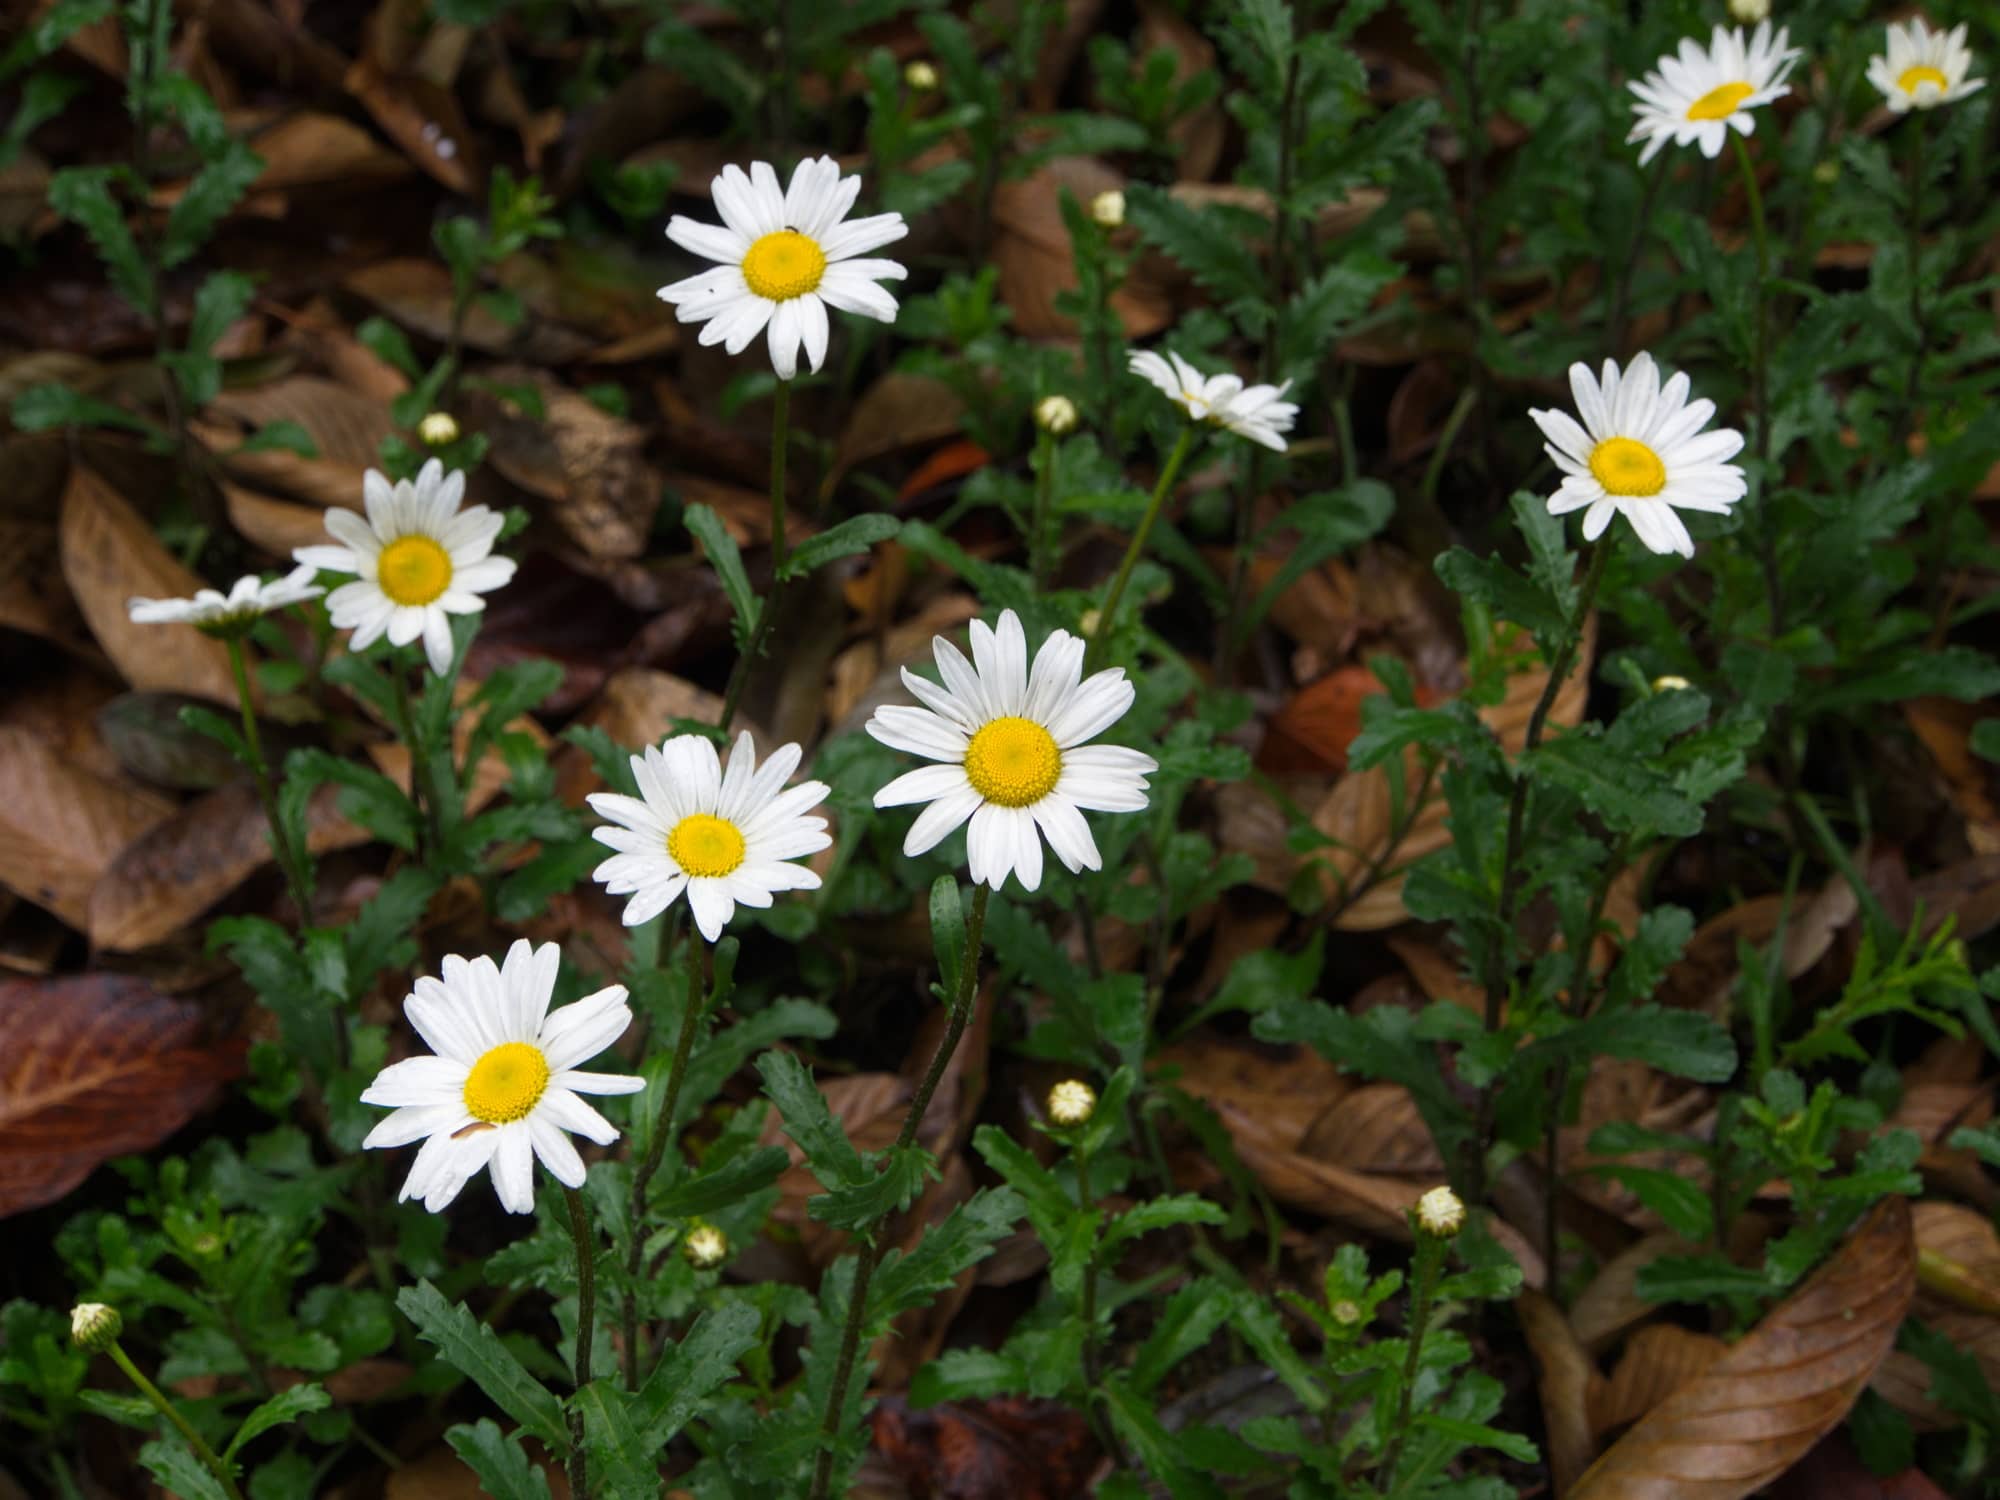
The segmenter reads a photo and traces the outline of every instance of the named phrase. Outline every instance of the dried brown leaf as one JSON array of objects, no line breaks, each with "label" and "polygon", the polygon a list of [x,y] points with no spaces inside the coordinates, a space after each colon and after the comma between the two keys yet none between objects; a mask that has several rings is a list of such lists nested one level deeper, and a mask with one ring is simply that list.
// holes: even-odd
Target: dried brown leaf
[{"label": "dried brown leaf", "polygon": [[0,727],[0,784],[7,792],[0,800],[0,885],[52,912],[77,929],[86,928],[92,888],[120,851],[171,814],[173,803],[157,795],[92,773],[55,751],[30,731],[16,727]]},{"label": "dried brown leaf", "polygon": [[1720,1339],[1671,1324],[1655,1324],[1639,1329],[1628,1341],[1613,1374],[1591,1404],[1593,1424],[1599,1434],[1634,1423],[1679,1388],[1700,1375],[1728,1349]]},{"label": "dried brown leaf", "polygon": [[[1913,1353],[1894,1351],[1885,1358],[1871,1383],[1871,1389],[1910,1418],[1921,1429],[1936,1430],[1959,1426],[1964,1419],[1931,1401],[1929,1394],[1933,1379],[1929,1366]],[[1983,1369],[1989,1383],[2000,1389],[2000,1318],[1978,1312],[1945,1312],[1923,1317],[1923,1321],[1956,1348],[1975,1357]]]},{"label": "dried brown leaf", "polygon": [[1676,1235],[1662,1232],[1645,1236],[1606,1262],[1570,1308],[1570,1319],[1585,1347],[1597,1353],[1627,1328],[1656,1313],[1659,1305],[1636,1294],[1635,1281],[1639,1270],[1661,1256],[1693,1254],[1694,1247]]},{"label": "dried brown leaf", "polygon": [[108,1157],[149,1149],[185,1124],[241,1066],[241,1045],[202,1045],[200,1008],[162,995],[136,977],[93,973],[58,980],[0,982],[0,1215],[16,1213],[60,1199]]},{"label": "dried brown leaf", "polygon": [[[1073,250],[1059,207],[1064,188],[1086,207],[1098,193],[1123,187],[1123,178],[1095,159],[1079,157],[1057,157],[1024,179],[1000,184],[992,195],[992,260],[997,273],[1001,299],[1013,310],[1015,330],[1029,338],[1074,337],[1075,323],[1054,308],[1058,295],[1077,286]],[[1143,338],[1164,328],[1173,318],[1173,305],[1142,264],[1111,296],[1111,305],[1129,338]]]},{"label": "dried brown leaf", "polygon": [[548,502],[548,513],[572,543],[594,558],[636,558],[644,554],[661,495],[661,477],[643,457],[646,432],[531,369],[501,369],[491,373],[492,380],[537,387],[545,410],[535,421],[502,409],[497,401],[480,402],[478,426],[492,442],[490,457],[496,469],[511,482]]},{"label": "dried brown leaf", "polygon": [[1952,1203],[1929,1201],[1916,1204],[1911,1213],[1917,1248],[1919,1281],[1926,1290],[1971,1311],[2000,1316],[2000,1237],[1987,1215]]},{"label": "dried brown leaf", "polygon": [[1655,1408],[1596,1462],[1571,1493],[1570,1500],[1740,1500],[1785,1472],[1843,1419],[1891,1348],[1915,1291],[1915,1248],[1907,1200],[1894,1196],[1879,1204],[1826,1266],[1766,1316],[1746,1338]]},{"label": "dried brown leaf", "polygon": [[1596,1444],[1589,1411],[1596,1392],[1605,1383],[1561,1309],[1548,1295],[1531,1289],[1522,1291],[1514,1304],[1522,1329],[1537,1366],[1539,1391],[1545,1423],[1546,1449],[1554,1491],[1559,1500],[1567,1495],[1595,1456]]}]

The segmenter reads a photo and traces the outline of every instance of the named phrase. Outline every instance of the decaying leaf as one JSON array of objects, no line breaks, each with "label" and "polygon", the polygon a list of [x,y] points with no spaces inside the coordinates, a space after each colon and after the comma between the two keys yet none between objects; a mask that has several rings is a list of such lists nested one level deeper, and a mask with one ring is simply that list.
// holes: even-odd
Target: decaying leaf
[{"label": "decaying leaf", "polygon": [[1925,1290],[1971,1311],[2000,1316],[2000,1237],[1987,1215],[1954,1204],[1933,1201],[1916,1204],[1912,1213],[1918,1260],[1918,1279]]},{"label": "decaying leaf", "polygon": [[1588,1413],[1604,1379],[1583,1349],[1562,1309],[1547,1295],[1529,1288],[1519,1295],[1514,1305],[1538,1369],[1538,1383],[1547,1436],[1546,1450],[1555,1494],[1559,1500],[1568,1494],[1595,1454],[1594,1430]]},{"label": "decaying leaf", "polygon": [[[1883,1361],[1870,1385],[1872,1389],[1923,1429],[1934,1430],[1959,1426],[1963,1419],[1932,1401],[1929,1394],[1933,1379],[1930,1368],[1914,1353],[1893,1350]],[[1984,1370],[1989,1383],[2000,1389],[2000,1317],[1974,1312],[1948,1311],[1925,1314],[1921,1320],[1960,1350],[1973,1356]]]},{"label": "decaying leaf", "polygon": [[7,792],[0,800],[0,885],[52,912],[77,929],[86,928],[92,889],[119,852],[172,813],[172,802],[156,794],[94,774],[62,756],[29,731],[16,727],[0,727],[0,784]]},{"label": "decaying leaf", "polygon": [[1789,1468],[1845,1416],[1891,1348],[1915,1291],[1915,1247],[1907,1201],[1893,1196],[1874,1208],[1837,1254],[1800,1289],[1770,1312],[1748,1336],[1648,1414],[1594,1464],[1570,1493],[1570,1500],[1736,1500],[1761,1488]]},{"label": "decaying leaf", "polygon": [[1620,1429],[1641,1418],[1680,1387],[1695,1379],[1728,1349],[1720,1339],[1664,1322],[1639,1329],[1628,1341],[1610,1379],[1594,1393],[1591,1409],[1592,1426],[1599,1434]]},{"label": "decaying leaf", "polygon": [[181,1127],[210,1100],[218,1085],[240,1072],[241,1045],[201,1043],[202,1013],[195,1005],[161,995],[140,978],[95,972],[63,979],[0,982],[0,1216],[54,1202],[80,1183],[96,1165],[112,1156],[149,1149]]}]

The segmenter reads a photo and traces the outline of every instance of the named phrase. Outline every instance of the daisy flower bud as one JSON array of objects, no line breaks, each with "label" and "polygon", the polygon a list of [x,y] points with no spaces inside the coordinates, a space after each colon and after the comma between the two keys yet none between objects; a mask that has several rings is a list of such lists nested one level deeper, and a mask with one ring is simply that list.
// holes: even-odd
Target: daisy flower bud
[{"label": "daisy flower bud", "polygon": [[1705,158],[1718,158],[1731,130],[1747,137],[1755,131],[1754,110],[1790,92],[1786,80],[1802,51],[1788,46],[1788,30],[1780,27],[1774,35],[1766,18],[1746,42],[1743,31],[1716,26],[1707,50],[1691,39],[1682,40],[1677,56],[1662,57],[1654,70],[1628,86],[1637,99],[1629,141],[1646,141],[1638,161],[1643,167],[1670,142],[1678,146],[1697,144]]},{"label": "daisy flower bud", "polygon": [[1210,423],[1280,453],[1287,449],[1283,435],[1293,427],[1299,407],[1281,399],[1291,384],[1244,386],[1242,379],[1233,373],[1205,376],[1177,354],[1135,350],[1129,356],[1128,369],[1147,380],[1180,407],[1190,421]]},{"label": "daisy flower bud", "polygon": [[939,77],[933,64],[929,60],[918,59],[910,62],[905,66],[903,75],[906,85],[914,92],[927,92],[937,89],[939,85]]},{"label": "daisy flower bud", "polygon": [[1655,694],[1691,689],[1692,685],[1688,679],[1677,675],[1667,674],[1653,679],[1650,685],[1650,691]]},{"label": "daisy flower bud", "polygon": [[1771,12],[1771,0],[1729,0],[1729,10],[1733,19],[1743,25],[1754,25],[1768,19]]},{"label": "daisy flower bud", "polygon": [[1334,1321],[1344,1327],[1351,1327],[1361,1322],[1363,1315],[1362,1308],[1355,1302],[1347,1298],[1333,1302],[1329,1310]]},{"label": "daisy flower bud", "polygon": [[1047,1117],[1053,1125],[1064,1129],[1079,1127],[1089,1122],[1097,1105],[1097,1093],[1088,1083],[1080,1079],[1066,1079],[1055,1084],[1049,1091],[1045,1105]]},{"label": "daisy flower bud", "polygon": [[316,569],[303,564],[281,579],[265,582],[251,574],[238,579],[226,596],[216,589],[201,589],[190,599],[129,598],[128,617],[135,623],[190,623],[205,634],[225,638],[243,634],[261,616],[320,596],[325,590],[311,583]]},{"label": "daisy flower bud", "polygon": [[74,1305],[71,1315],[72,1340],[77,1347],[91,1353],[101,1353],[117,1340],[122,1331],[122,1316],[114,1307],[100,1303],[89,1302]]},{"label": "daisy flower bud", "polygon": [[1889,24],[1886,29],[1886,52],[1871,59],[1866,76],[1883,95],[1891,111],[1900,115],[1912,109],[1925,111],[1966,97],[1982,88],[1985,80],[1966,77],[1974,60],[1966,42],[1968,28],[1963,22],[1949,32],[1929,30],[1922,18],[1914,18],[1906,24]]},{"label": "daisy flower bud", "polygon": [[713,1225],[702,1223],[691,1227],[683,1242],[681,1251],[688,1264],[697,1270],[708,1271],[718,1269],[728,1258],[730,1246],[726,1233]]},{"label": "daisy flower bud", "polygon": [[1126,203],[1123,192],[1116,189],[1100,192],[1092,199],[1090,207],[1091,216],[1095,223],[1106,228],[1116,228],[1122,226],[1125,220]]},{"label": "daisy flower bud", "polygon": [[1425,1233],[1439,1239],[1452,1238],[1464,1227],[1466,1212],[1463,1202],[1449,1186],[1440,1186],[1425,1193],[1419,1200],[1415,1209],[1416,1225]]},{"label": "daisy flower bud", "polygon": [[1062,395],[1050,395],[1038,402],[1034,410],[1035,423],[1042,429],[1056,436],[1065,435],[1075,430],[1079,422],[1079,414],[1073,401]]},{"label": "daisy flower bud", "polygon": [[451,413],[440,410],[427,413],[418,425],[418,435],[426,445],[434,448],[446,446],[456,441],[460,435],[459,425]]}]

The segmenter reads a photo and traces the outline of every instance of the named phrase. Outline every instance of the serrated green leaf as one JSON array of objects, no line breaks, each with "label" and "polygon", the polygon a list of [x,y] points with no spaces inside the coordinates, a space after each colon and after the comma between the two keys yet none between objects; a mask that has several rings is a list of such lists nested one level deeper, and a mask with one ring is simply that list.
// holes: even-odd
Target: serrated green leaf
[{"label": "serrated green leaf", "polygon": [[787,1134],[798,1144],[822,1185],[830,1189],[854,1187],[868,1183],[873,1176],[829,1108],[803,1061],[791,1053],[772,1051],[758,1058],[756,1066],[764,1081],[765,1092],[778,1107]]},{"label": "serrated green leaf", "polygon": [[459,1424],[446,1430],[444,1438],[478,1478],[485,1491],[495,1500],[550,1500],[551,1493],[545,1474],[530,1460],[518,1437],[507,1435],[491,1418],[483,1418],[476,1424]]},{"label": "serrated green leaf", "polygon": [[606,1494],[613,1500],[658,1500],[662,1487],[658,1464],[662,1444],[651,1443],[636,1418],[638,1399],[606,1380],[596,1380],[572,1394],[571,1402],[583,1415],[585,1450],[588,1456],[593,1492]]},{"label": "serrated green leaf", "polygon": [[1527,773],[1575,793],[1590,810],[1615,827],[1629,832],[1688,837],[1700,832],[1704,816],[1702,807],[1679,793],[1672,783],[1649,765],[1623,755],[1594,735],[1574,732],[1544,744],[1523,758]]},{"label": "serrated green leaf", "polygon": [[231,1500],[228,1490],[186,1446],[177,1435],[170,1439],[159,1439],[146,1443],[140,1451],[140,1464],[181,1500]]},{"label": "serrated green leaf", "polygon": [[733,1301],[703,1312],[678,1343],[663,1357],[641,1389],[633,1407],[634,1423],[655,1452],[665,1447],[690,1420],[713,1391],[730,1378],[743,1354],[759,1341],[761,1316],[751,1303]]},{"label": "serrated green leaf", "polygon": [[1554,596],[1495,557],[1479,558],[1462,548],[1453,547],[1441,555],[1434,566],[1439,577],[1451,590],[1490,608],[1497,615],[1526,628],[1544,645],[1563,636],[1569,624]]},{"label": "serrated green leaf", "polygon": [[243,1420],[222,1456],[225,1461],[231,1460],[242,1447],[272,1428],[293,1423],[305,1415],[325,1409],[331,1405],[331,1398],[320,1384],[307,1382],[287,1388],[259,1404]]},{"label": "serrated green leaf", "polygon": [[1181,1361],[1204,1346],[1235,1310],[1238,1293],[1218,1280],[1205,1276],[1182,1285],[1159,1311],[1151,1333],[1137,1351],[1128,1373],[1133,1391],[1150,1395]]},{"label": "serrated green leaf", "polygon": [[865,513],[847,519],[826,530],[808,538],[791,551],[778,575],[786,579],[804,576],[839,558],[865,552],[881,541],[894,537],[901,528],[900,519],[883,513]]},{"label": "serrated green leaf", "polygon": [[654,1199],[650,1211],[656,1218],[690,1218],[711,1215],[736,1204],[773,1185],[788,1167],[790,1159],[784,1148],[770,1145],[729,1160],[720,1167],[678,1182]]},{"label": "serrated green leaf", "polygon": [[218,222],[234,207],[263,171],[264,162],[244,141],[232,139],[199,170],[170,210],[160,245],[161,266],[169,269],[191,258],[207,241]]},{"label": "serrated green leaf", "polygon": [[706,505],[695,504],[685,507],[682,518],[687,530],[699,540],[722,585],[734,613],[736,638],[739,648],[746,646],[755,627],[760,604],[751,586],[737,546],[715,511]]},{"label": "serrated green leaf", "polygon": [[398,1293],[397,1304],[426,1340],[436,1346],[448,1364],[474,1382],[510,1419],[557,1451],[567,1453],[571,1444],[560,1401],[525,1368],[494,1331],[461,1304],[449,1302],[426,1278]]},{"label": "serrated green leaf", "polygon": [[911,1250],[886,1257],[874,1280],[869,1313],[872,1318],[888,1318],[923,1303],[947,1289],[962,1272],[987,1257],[999,1243],[1010,1235],[1026,1210],[1021,1197],[1010,1188],[983,1188],[925,1233]]},{"label": "serrated green leaf", "polygon": [[155,315],[153,278],[111,187],[121,170],[107,167],[85,167],[60,170],[51,176],[46,191],[50,207],[62,217],[82,227],[102,258],[112,285],[131,306],[149,319]]}]

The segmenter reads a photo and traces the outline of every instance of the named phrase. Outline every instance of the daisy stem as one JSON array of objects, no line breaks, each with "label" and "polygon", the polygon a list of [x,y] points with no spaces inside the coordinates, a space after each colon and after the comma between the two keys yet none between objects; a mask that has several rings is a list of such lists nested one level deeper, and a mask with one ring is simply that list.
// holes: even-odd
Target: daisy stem
[{"label": "daisy stem", "polygon": [[1923,183],[1925,154],[1925,124],[1923,111],[1913,111],[1908,127],[1911,138],[1908,172],[1909,199],[1907,213],[1907,272],[1910,284],[1909,309],[1913,349],[1904,395],[1906,437],[1914,437],[1919,428],[1918,414],[1921,374],[1926,342],[1920,269]]},{"label": "daisy stem", "polygon": [[[564,1186],[578,1266],[578,1310],[575,1354],[573,1363],[574,1389],[579,1392],[590,1383],[595,1319],[594,1251],[587,1207],[579,1190]],[[567,1471],[570,1494],[580,1500],[588,1496],[582,1408],[573,1401],[568,1414],[571,1440]]]},{"label": "daisy stem", "polygon": [[1411,1275],[1411,1302],[1406,1335],[1407,1346],[1390,1440],[1376,1475],[1378,1482],[1391,1492],[1411,1421],[1414,1385],[1418,1374],[1439,1272],[1443,1266],[1446,1241],[1418,1226]]},{"label": "daisy stem", "polygon": [[442,842],[442,830],[434,798],[427,798],[423,791],[429,760],[427,748],[419,743],[416,718],[410,696],[405,663],[399,658],[391,662],[390,676],[394,689],[399,732],[409,753],[410,763],[409,798],[417,816],[420,840],[427,839],[419,844],[419,862],[426,865],[440,853]]},{"label": "daisy stem", "polygon": [[1033,461],[1036,472],[1036,484],[1029,539],[1029,555],[1032,580],[1038,594],[1046,588],[1052,570],[1048,534],[1054,475],[1055,437],[1050,431],[1038,427],[1035,453]]},{"label": "daisy stem", "polygon": [[627,1255],[628,1278],[623,1311],[625,1380],[630,1389],[639,1389],[640,1350],[636,1285],[641,1267],[644,1237],[642,1228],[648,1187],[664,1158],[666,1146],[673,1133],[679,1098],[708,995],[700,941],[691,934],[687,942],[687,1000],[659,1114],[655,1118],[645,1157],[633,1177],[630,1214],[630,1242]]},{"label": "daisy stem", "polygon": [[779,379],[773,397],[770,483],[772,584],[768,596],[759,600],[756,620],[747,646],[735,665],[726,690],[724,706],[717,727],[726,732],[731,725],[755,663],[759,658],[786,581],[786,456],[788,444],[790,381]]},{"label": "daisy stem", "polygon": [[1184,425],[1160,475],[1141,521],[1133,535],[1107,593],[1088,643],[1086,672],[1100,663],[1104,646],[1112,632],[1117,609],[1132,572],[1192,445],[1195,430],[1192,422]]},{"label": "daisy stem", "polygon": [[[809,1500],[829,1500],[838,1439],[864,1326],[873,1274],[886,1248],[885,1213],[869,1226],[848,1299],[848,1308],[822,1422],[821,1442],[815,1465]],[[966,944],[957,991],[952,1002],[946,1032],[913,1098],[894,1147],[899,1154],[914,1145],[929,1104],[969,1023],[978,986],[978,972],[990,887],[979,881],[966,922]]]},{"label": "daisy stem", "polygon": [[312,916],[311,896],[300,851],[294,849],[280,816],[267,761],[263,752],[255,714],[242,639],[232,633],[225,641],[240,709],[245,753],[269,828],[274,855],[283,872],[298,912],[301,927],[310,925]]},{"label": "daisy stem", "polygon": [[1611,356],[1623,362],[1627,320],[1632,286],[1649,232],[1653,210],[1671,158],[1663,152],[1657,159],[1646,181],[1630,244],[1615,281],[1607,320],[1606,349]]},{"label": "daisy stem", "polygon": [[140,1392],[178,1432],[198,1459],[213,1475],[231,1500],[242,1500],[242,1496],[229,1467],[159,1389],[136,1365],[126,1353],[119,1342],[113,1339],[105,1351]]},{"label": "daisy stem", "polygon": [[1754,421],[1758,513],[1761,521],[1761,551],[1774,639],[1783,633],[1783,593],[1777,555],[1777,538],[1769,484],[1770,430],[1768,391],[1769,338],[1768,331],[1769,246],[1764,207],[1755,169],[1744,136],[1732,133],[1750,214],[1756,259],[1756,277],[1753,319],[1752,409]]}]

